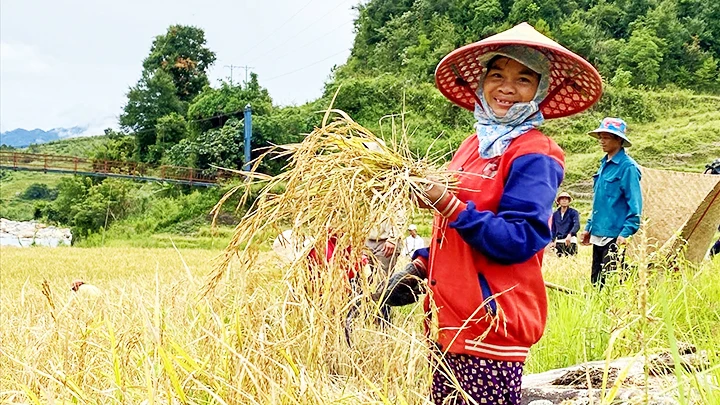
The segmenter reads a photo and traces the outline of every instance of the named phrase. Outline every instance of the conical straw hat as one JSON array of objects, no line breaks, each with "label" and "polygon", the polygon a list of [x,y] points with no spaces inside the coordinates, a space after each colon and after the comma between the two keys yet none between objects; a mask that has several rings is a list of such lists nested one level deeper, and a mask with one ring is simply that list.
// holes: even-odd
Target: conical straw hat
[{"label": "conical straw hat", "polygon": [[441,93],[457,105],[472,111],[477,99],[476,93],[479,86],[479,79],[485,67],[478,62],[478,57],[507,45],[524,45],[535,48],[547,56],[551,64],[551,75],[548,95],[539,106],[546,119],[563,117],[584,111],[598,100],[602,92],[602,80],[598,72],[590,63],[539,32],[527,23],[522,23],[510,29],[477,42],[458,48],[442,59],[435,71],[436,84]]}]

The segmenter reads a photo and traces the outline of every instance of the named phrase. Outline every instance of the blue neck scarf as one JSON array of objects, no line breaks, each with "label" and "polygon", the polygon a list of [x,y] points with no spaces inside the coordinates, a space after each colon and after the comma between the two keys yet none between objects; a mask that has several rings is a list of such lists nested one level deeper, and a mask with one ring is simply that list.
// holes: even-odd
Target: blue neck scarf
[{"label": "blue neck scarf", "polygon": [[531,102],[515,103],[503,117],[496,116],[486,101],[481,88],[488,70],[486,67],[480,79],[481,84],[477,92],[482,105],[476,103],[474,114],[476,121],[475,127],[479,143],[478,150],[480,157],[487,159],[502,155],[512,140],[537,127],[545,120],[539,108],[539,104],[547,95],[549,84],[550,64],[546,56],[535,49],[524,46],[510,45],[481,56],[480,63],[485,66],[494,57],[499,55],[511,58],[539,73],[540,81],[534,98]]}]

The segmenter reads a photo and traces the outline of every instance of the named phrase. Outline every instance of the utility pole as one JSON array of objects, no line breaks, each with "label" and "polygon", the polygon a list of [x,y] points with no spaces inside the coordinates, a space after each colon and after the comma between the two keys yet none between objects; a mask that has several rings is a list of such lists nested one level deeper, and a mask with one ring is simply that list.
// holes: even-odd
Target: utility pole
[{"label": "utility pole", "polygon": [[247,65],[243,66],[234,65],[230,64],[232,65],[227,65],[223,66],[230,69],[230,85],[233,86],[233,70],[236,68],[241,68],[245,70],[245,80],[244,84],[247,85],[248,79],[248,74],[249,70],[255,68]]}]

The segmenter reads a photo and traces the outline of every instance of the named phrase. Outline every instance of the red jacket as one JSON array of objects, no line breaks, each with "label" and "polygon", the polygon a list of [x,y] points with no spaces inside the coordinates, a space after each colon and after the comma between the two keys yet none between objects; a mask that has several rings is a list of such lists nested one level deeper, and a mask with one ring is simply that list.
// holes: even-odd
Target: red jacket
[{"label": "red jacket", "polygon": [[524,361],[531,346],[541,338],[546,321],[547,299],[541,269],[543,249],[551,239],[548,223],[556,193],[563,176],[564,154],[557,144],[537,130],[533,130],[513,140],[506,151],[499,157],[485,160],[479,156],[477,136],[473,135],[465,140],[452,159],[448,169],[458,171],[459,184],[456,195],[446,194],[436,206],[441,215],[435,214],[434,228],[428,259],[416,258],[416,264],[426,265],[430,290],[425,303],[427,311],[432,301],[437,310],[431,314],[438,327],[437,342],[442,350],[507,361]]}]

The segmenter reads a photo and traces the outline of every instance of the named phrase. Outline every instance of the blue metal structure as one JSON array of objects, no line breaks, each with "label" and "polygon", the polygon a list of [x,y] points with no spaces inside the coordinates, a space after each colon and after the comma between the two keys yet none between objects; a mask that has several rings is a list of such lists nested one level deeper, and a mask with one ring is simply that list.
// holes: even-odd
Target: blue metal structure
[{"label": "blue metal structure", "polygon": [[251,167],[250,163],[251,159],[251,148],[252,126],[252,110],[250,104],[246,104],[244,111],[244,151],[245,163],[242,170],[250,171]]}]

